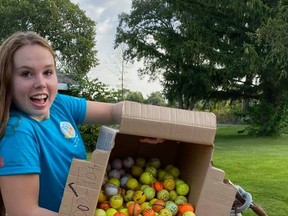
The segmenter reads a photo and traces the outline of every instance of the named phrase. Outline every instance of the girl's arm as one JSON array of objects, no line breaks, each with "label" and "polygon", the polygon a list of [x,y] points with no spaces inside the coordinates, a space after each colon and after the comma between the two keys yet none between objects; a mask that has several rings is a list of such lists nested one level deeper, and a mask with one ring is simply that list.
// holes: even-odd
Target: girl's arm
[{"label": "girl's arm", "polygon": [[39,174],[28,174],[26,175],[21,175],[1,176],[0,181],[1,191],[3,199],[7,214],[10,216],[58,216],[58,213],[42,208],[38,206],[39,182]]},{"label": "girl's arm", "polygon": [[91,124],[111,124],[120,123],[121,119],[122,109],[123,104],[122,102],[116,103],[106,103],[90,101],[87,101],[87,110],[86,115],[84,121],[84,123]]}]

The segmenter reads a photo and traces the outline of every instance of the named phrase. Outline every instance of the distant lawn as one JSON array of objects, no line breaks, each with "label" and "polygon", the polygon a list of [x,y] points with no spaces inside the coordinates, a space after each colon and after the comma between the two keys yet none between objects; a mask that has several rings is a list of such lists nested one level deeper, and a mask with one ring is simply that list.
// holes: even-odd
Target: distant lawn
[{"label": "distant lawn", "polygon": [[[218,126],[215,142],[215,148],[213,158],[214,165],[219,168],[224,170],[226,174],[226,178],[228,178],[234,183],[239,185],[245,190],[251,193],[253,197],[253,201],[264,209],[269,216],[283,216],[288,215],[288,137],[279,137],[275,138],[267,137],[258,138],[236,133],[237,131],[244,128],[244,126],[233,126]],[[244,212],[243,216],[256,216],[251,210]]]}]

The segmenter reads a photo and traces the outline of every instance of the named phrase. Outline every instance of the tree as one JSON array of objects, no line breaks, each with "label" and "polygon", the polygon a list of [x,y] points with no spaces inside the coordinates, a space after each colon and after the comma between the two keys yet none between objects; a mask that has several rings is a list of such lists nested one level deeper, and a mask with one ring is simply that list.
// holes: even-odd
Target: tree
[{"label": "tree", "polygon": [[96,78],[91,80],[86,76],[79,80],[78,82],[79,86],[73,86],[69,85],[68,88],[67,94],[85,98],[85,99],[94,101],[109,102],[114,101],[111,97],[111,93],[108,86],[100,81]]},{"label": "tree", "polygon": [[255,36],[258,46],[262,48],[261,52],[257,51],[258,56],[262,59],[263,64],[259,69],[258,78],[259,76],[259,87],[262,91],[258,103],[251,107],[248,121],[251,125],[250,131],[257,134],[264,135],[277,135],[285,133],[287,134],[288,122],[288,81],[287,77],[288,67],[288,44],[287,35],[288,27],[287,23],[288,19],[288,1],[278,1],[267,21],[268,22],[263,23],[253,36]]},{"label": "tree", "polygon": [[[116,38],[116,43],[127,43],[129,47],[125,53],[129,59],[144,59],[145,67],[138,72],[141,74],[146,74],[152,77],[157,77],[160,72],[164,78],[163,83],[165,95],[169,101],[177,100],[180,108],[192,109],[197,101],[211,96],[221,98],[236,97],[245,96],[241,92],[243,85],[239,85],[246,79],[248,83],[252,80],[249,76],[253,77],[253,71],[247,69],[247,61],[250,60],[250,56],[243,56],[245,44],[249,44],[250,40],[247,33],[257,27],[256,23],[260,20],[255,19],[255,14],[243,18],[244,13],[249,12],[244,1],[221,1],[221,3],[212,1],[180,1],[182,2],[162,0],[157,2],[148,0],[140,1],[134,0],[132,6],[132,10],[130,14],[123,13],[119,16],[120,20]],[[254,92],[246,91],[245,97],[255,97]],[[252,25],[247,26],[245,25],[253,20],[255,27]],[[218,91],[220,86],[223,91]],[[235,68],[239,69],[235,74]]]},{"label": "tree", "polygon": [[[156,1],[147,0],[141,1],[133,0],[131,14],[123,13],[119,16],[120,20],[116,37],[116,43],[127,43],[129,47],[125,54],[131,59],[144,59],[144,68],[138,72],[155,78],[160,72],[163,76],[164,93],[170,103],[176,100],[180,108],[193,109],[197,101],[204,100],[245,100],[250,107],[246,114],[249,119],[257,122],[255,128],[263,127],[257,132],[267,135],[275,134],[280,127],[287,127],[287,123],[283,122],[283,113],[287,113],[286,107],[287,89],[287,48],[286,44],[287,14],[287,1],[253,0],[194,1],[184,0],[179,1],[165,0]],[[274,115],[275,110],[278,114]]]},{"label": "tree", "polygon": [[125,49],[125,44],[120,44],[114,51],[113,55],[109,60],[108,65],[109,67],[110,65],[109,70],[112,70],[112,72],[116,73],[118,80],[120,81],[121,97],[122,101],[125,97],[125,93],[126,91],[125,87],[125,83],[129,81],[125,75],[129,72],[129,70],[131,67],[132,66],[130,62],[125,59],[124,53],[126,48]]},{"label": "tree", "polygon": [[0,36],[0,40],[17,31],[34,31],[46,38],[52,43],[57,55],[58,65],[62,72],[70,74],[72,78],[82,77],[88,73],[92,67],[95,67],[98,63],[96,57],[95,42],[95,29],[96,25],[94,21],[87,17],[83,11],[76,5],[67,0],[47,0],[43,1],[35,0],[1,0],[0,5],[0,17],[1,21]]},{"label": "tree", "polygon": [[154,105],[163,106],[166,104],[165,101],[165,99],[161,92],[157,91],[158,92],[152,92],[145,101],[145,103]]},{"label": "tree", "polygon": [[137,102],[142,103],[144,102],[144,98],[141,92],[136,91],[132,92],[134,91],[130,91],[126,97],[125,100]]},{"label": "tree", "polygon": [[126,88],[122,89],[112,89],[110,90],[111,98],[114,98],[109,102],[117,102],[125,100],[125,99],[131,91],[129,89],[125,89]]}]

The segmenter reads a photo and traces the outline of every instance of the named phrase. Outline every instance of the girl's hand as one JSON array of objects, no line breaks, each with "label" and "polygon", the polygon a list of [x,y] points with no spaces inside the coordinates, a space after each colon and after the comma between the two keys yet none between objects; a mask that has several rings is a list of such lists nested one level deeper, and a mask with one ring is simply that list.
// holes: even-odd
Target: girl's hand
[{"label": "girl's hand", "polygon": [[162,143],[166,140],[159,138],[154,138],[144,137],[146,138],[141,138],[140,141],[141,142],[145,143],[154,144]]}]

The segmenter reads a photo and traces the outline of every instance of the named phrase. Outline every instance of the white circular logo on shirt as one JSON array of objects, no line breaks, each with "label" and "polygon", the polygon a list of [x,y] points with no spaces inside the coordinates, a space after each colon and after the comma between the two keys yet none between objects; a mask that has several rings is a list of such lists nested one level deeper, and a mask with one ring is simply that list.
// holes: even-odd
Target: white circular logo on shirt
[{"label": "white circular logo on shirt", "polygon": [[65,138],[69,139],[70,138],[75,138],[75,130],[71,124],[70,122],[60,122],[60,128],[62,133],[64,134]]}]

